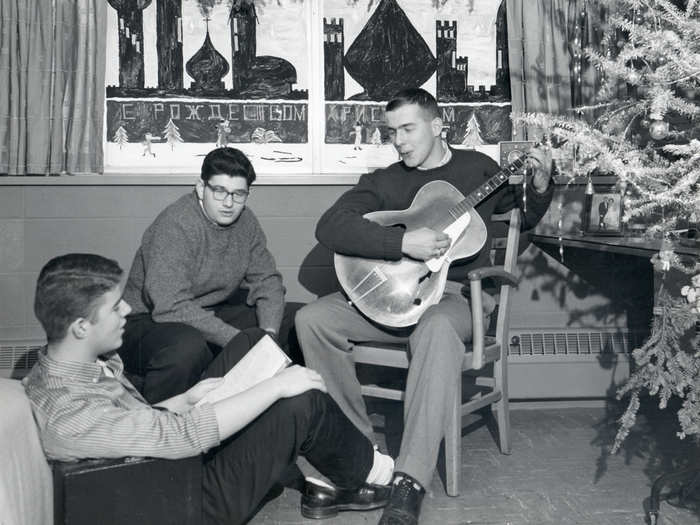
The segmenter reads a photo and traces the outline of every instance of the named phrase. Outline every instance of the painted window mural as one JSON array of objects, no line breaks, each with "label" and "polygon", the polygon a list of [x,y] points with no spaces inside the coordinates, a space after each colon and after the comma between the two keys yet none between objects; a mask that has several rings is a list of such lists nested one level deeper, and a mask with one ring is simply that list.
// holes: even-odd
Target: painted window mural
[{"label": "painted window mural", "polygon": [[213,148],[231,144],[247,153],[259,174],[290,174],[364,172],[397,160],[383,125],[383,107],[392,94],[403,87],[421,86],[437,96],[444,123],[443,136],[454,146],[477,148],[495,156],[498,141],[511,139],[505,0],[448,0],[436,8],[432,0],[105,0],[111,7],[107,38],[105,171],[128,173],[197,173],[203,156]]},{"label": "painted window mural", "polygon": [[197,172],[205,154],[216,146],[235,145],[248,154],[259,172],[309,172],[308,101],[309,68],[307,30],[308,17],[305,2],[281,0],[261,5],[241,0],[106,0],[112,6],[107,57],[105,170],[132,172]]}]

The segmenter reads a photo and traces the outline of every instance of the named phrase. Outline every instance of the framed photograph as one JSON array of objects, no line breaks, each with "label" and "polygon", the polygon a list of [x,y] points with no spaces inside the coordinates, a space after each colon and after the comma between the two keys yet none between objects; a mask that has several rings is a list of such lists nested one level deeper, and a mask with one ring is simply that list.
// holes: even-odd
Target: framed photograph
[{"label": "framed photograph", "polygon": [[623,198],[615,184],[609,184],[601,185],[594,185],[594,194],[586,196],[586,203],[584,209],[584,217],[582,222],[584,233],[595,235],[623,235]]}]

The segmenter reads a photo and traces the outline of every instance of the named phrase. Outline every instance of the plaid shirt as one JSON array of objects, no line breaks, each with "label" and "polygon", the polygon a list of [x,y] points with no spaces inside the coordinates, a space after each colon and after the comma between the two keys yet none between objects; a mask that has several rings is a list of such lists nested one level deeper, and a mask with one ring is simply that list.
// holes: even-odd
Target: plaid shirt
[{"label": "plaid shirt", "polygon": [[218,427],[213,407],[206,403],[181,414],[152,408],[123,375],[123,363],[116,353],[103,363],[113,372],[114,377],[107,377],[100,363],[62,362],[49,358],[45,349],[39,352],[38,362],[23,381],[24,386],[31,403],[45,453],[49,459],[70,460],[89,458],[111,458],[131,456],[168,458],[173,459],[197,455],[220,443]]}]

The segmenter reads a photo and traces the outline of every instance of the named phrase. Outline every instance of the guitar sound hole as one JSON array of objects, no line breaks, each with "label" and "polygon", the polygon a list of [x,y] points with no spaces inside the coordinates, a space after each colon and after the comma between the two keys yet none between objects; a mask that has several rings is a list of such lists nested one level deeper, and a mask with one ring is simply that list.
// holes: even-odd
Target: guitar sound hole
[{"label": "guitar sound hole", "polygon": [[415,300],[414,298],[413,304],[417,306],[421,305],[422,301],[422,299],[420,298],[416,298]]}]

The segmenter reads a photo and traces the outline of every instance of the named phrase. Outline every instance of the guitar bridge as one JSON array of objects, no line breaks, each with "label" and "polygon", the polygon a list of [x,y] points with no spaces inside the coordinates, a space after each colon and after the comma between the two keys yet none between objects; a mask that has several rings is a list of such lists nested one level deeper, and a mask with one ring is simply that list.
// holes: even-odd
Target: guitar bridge
[{"label": "guitar bridge", "polygon": [[382,284],[388,280],[386,276],[378,267],[374,267],[362,280],[360,280],[355,287],[350,290],[348,294],[352,297],[355,297],[355,303],[361,300],[366,296]]}]

